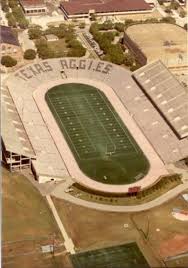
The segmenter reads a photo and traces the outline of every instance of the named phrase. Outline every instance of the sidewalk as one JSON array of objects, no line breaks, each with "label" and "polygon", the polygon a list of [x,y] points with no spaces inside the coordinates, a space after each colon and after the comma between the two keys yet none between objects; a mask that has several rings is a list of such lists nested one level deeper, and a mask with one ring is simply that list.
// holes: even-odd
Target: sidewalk
[{"label": "sidewalk", "polygon": [[147,203],[139,205],[133,206],[122,206],[108,205],[91,202],[74,197],[67,193],[65,193],[63,188],[60,184],[57,188],[56,186],[55,190],[50,194],[58,198],[61,198],[67,201],[74,203],[74,204],[97,210],[113,212],[138,212],[148,210],[158,206],[172,199],[182,192],[188,189],[188,182],[186,182],[182,184],[177,186],[177,187],[172,189],[163,195]]},{"label": "sidewalk", "polygon": [[64,245],[68,253],[69,251],[71,254],[75,254],[75,251],[73,242],[71,238],[70,239],[66,231],[58,214],[56,209],[50,196],[48,195],[47,194],[46,198],[50,208],[52,212],[57,224],[62,235],[64,239]]}]

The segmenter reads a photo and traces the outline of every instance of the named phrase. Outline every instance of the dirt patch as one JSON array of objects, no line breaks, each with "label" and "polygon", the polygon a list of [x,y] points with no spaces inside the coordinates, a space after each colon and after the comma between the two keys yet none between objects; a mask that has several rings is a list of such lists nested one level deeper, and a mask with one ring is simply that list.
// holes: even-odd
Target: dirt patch
[{"label": "dirt patch", "polygon": [[166,48],[165,51],[171,53],[184,53],[185,51],[179,48]]},{"label": "dirt patch", "polygon": [[160,248],[160,253],[163,258],[174,256],[181,254],[188,251],[188,235],[184,235],[178,234],[173,237],[173,238],[168,240],[161,243]]},{"label": "dirt patch", "polygon": [[173,209],[176,208],[183,210],[187,210],[188,204],[180,195],[176,198],[171,201],[151,210],[135,214],[134,219],[138,227],[146,233],[148,234],[148,239],[149,243],[155,252],[162,258],[167,258],[169,253],[171,257],[174,254],[169,251],[161,251],[167,241],[173,241],[174,238],[183,237],[187,239],[188,233],[187,222],[178,220],[173,217],[172,214]]},{"label": "dirt patch", "polygon": [[57,226],[54,221],[53,217],[44,197],[42,197],[38,190],[34,188],[27,178],[22,175],[18,173],[11,173],[3,168],[2,177],[2,186],[3,190],[2,207],[2,214],[3,218],[2,225],[2,230],[3,242],[17,240],[22,240],[26,239],[35,238],[39,239],[40,237],[47,236],[54,234],[59,237],[61,237]]},{"label": "dirt patch", "polygon": [[[9,268],[40,268],[44,267],[53,268],[61,268],[64,261],[65,262],[67,257],[64,257],[63,252],[67,254],[62,243],[62,238],[44,197],[42,197],[38,191],[33,186],[26,177],[18,173],[11,173],[3,168],[2,173],[3,194],[2,201],[2,235],[3,239],[2,244],[2,267]],[[54,255],[50,254],[43,254],[41,251],[41,246],[49,244],[54,245],[55,250]],[[66,268],[70,268],[72,267],[67,265]]]},{"label": "dirt patch", "polygon": [[76,248],[76,252],[82,252],[84,251],[98,249],[111,246],[116,246],[122,244],[131,242],[136,241],[139,247],[142,251],[148,262],[153,267],[161,267],[161,262],[159,260],[148,246],[146,241],[143,240],[143,237],[135,227],[131,219],[131,213],[115,213],[99,211],[79,206],[57,198],[53,198],[53,202],[56,207],[60,217],[69,236],[71,237]]}]

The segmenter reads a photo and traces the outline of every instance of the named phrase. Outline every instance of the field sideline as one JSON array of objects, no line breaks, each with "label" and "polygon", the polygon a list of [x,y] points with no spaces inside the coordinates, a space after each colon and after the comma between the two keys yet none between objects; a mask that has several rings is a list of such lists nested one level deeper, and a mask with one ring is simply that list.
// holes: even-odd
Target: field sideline
[{"label": "field sideline", "polygon": [[64,84],[51,89],[46,94],[46,100],[60,128],[70,147],[81,170],[89,177],[97,181],[108,184],[125,184],[137,181],[147,174],[149,164],[146,158],[115,111],[110,103],[102,92],[95,88],[84,84]]},{"label": "field sideline", "polygon": [[129,113],[125,108],[120,100],[115,93],[113,89],[103,83],[89,80],[87,79],[69,78],[71,79],[66,79],[66,84],[73,83],[79,83],[89,85],[101,90],[112,104],[114,109],[128,129],[130,133],[135,139],[138,145],[146,156],[150,164],[150,169],[146,176],[142,179],[136,182],[132,183],[128,185],[111,185],[92,180],[81,171],[65,139],[64,138],[60,129],[46,102],[45,97],[47,91],[55,86],[65,84],[65,80],[61,79],[47,83],[44,85],[40,86],[40,89],[36,89],[33,95],[34,99],[43,118],[53,139],[66,166],[71,177],[81,184],[93,189],[106,192],[128,192],[129,187],[138,186],[144,188],[150,185],[156,181],[162,174],[168,174],[161,160],[156,153],[148,141],[138,127]]}]

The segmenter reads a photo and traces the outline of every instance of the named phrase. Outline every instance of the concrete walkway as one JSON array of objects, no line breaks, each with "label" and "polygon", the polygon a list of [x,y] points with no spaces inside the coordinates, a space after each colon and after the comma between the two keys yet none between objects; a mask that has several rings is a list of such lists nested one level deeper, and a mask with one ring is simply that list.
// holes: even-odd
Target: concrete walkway
[{"label": "concrete walkway", "polygon": [[25,30],[23,31],[18,34],[18,38],[21,46],[23,50],[24,51],[28,49],[31,49],[36,50],[35,43],[34,44],[33,40],[30,40],[28,34],[28,30]]},{"label": "concrete walkway", "polygon": [[161,196],[147,203],[134,206],[135,205],[129,206],[124,206],[108,205],[91,202],[77,198],[67,193],[65,193],[64,187],[61,186],[63,185],[59,185],[51,194],[58,198],[61,198],[68,201],[78,205],[97,210],[113,212],[138,212],[148,210],[158,206],[172,199],[182,192],[186,190],[188,190],[188,182],[186,182],[182,184],[177,186]]},{"label": "concrete walkway", "polygon": [[58,214],[56,209],[50,196],[48,195],[47,194],[46,198],[50,208],[56,221],[60,231],[64,239],[64,245],[68,253],[69,251],[71,254],[75,254],[75,251],[73,242],[71,238],[70,239],[66,231]]}]

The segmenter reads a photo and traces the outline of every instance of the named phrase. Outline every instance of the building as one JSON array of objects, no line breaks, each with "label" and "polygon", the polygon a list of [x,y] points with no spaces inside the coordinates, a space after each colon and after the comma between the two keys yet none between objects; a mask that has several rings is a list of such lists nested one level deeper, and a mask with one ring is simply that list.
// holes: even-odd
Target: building
[{"label": "building", "polygon": [[12,28],[10,27],[5,26],[1,26],[0,37],[1,38],[0,47],[2,56],[7,55],[8,55],[14,58],[18,61],[22,59],[23,55],[21,47],[17,38],[13,32]]},{"label": "building", "polygon": [[65,19],[87,18],[91,18],[92,14],[98,17],[105,16],[120,16],[128,14],[146,13],[150,13],[153,9],[153,4],[146,3],[144,0],[108,0],[104,1],[100,0],[96,0],[94,3],[92,0],[71,0],[67,1],[61,2],[60,7],[64,15]]},{"label": "building", "polygon": [[47,8],[45,3],[44,0],[20,0],[20,5],[21,5],[23,10],[26,15],[39,15],[46,14],[47,12]]},{"label": "building", "polygon": [[45,39],[49,42],[58,41],[58,37],[56,35],[52,34],[47,34],[49,35],[45,35]]}]

